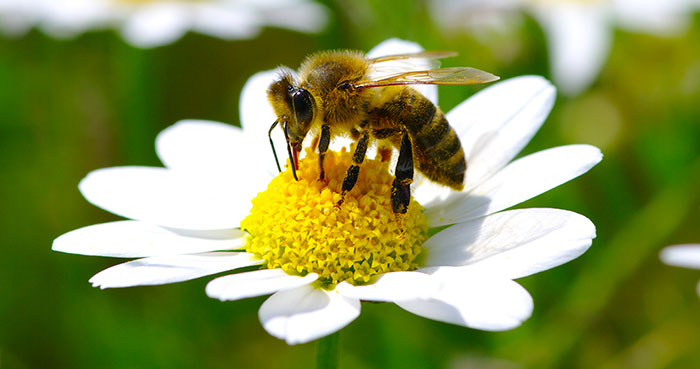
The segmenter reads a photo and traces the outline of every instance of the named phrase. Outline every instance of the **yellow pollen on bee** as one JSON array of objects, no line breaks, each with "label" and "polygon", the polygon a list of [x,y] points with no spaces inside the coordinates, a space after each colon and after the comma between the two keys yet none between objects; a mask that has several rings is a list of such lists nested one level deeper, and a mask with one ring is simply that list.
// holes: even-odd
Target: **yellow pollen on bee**
[{"label": "yellow pollen on bee", "polygon": [[343,281],[358,285],[371,283],[376,276],[389,272],[415,270],[417,266],[416,259],[427,236],[428,228],[422,206],[412,199],[406,214],[398,215],[393,213],[391,199],[393,176],[388,172],[389,163],[376,160],[366,159],[362,165],[355,188],[347,194],[341,207],[335,206],[341,198],[341,186],[347,170],[352,163],[352,155],[344,149],[340,152],[327,152],[324,163],[326,181],[320,181],[318,154],[307,148],[306,157],[299,162],[298,181],[294,180],[290,170],[286,170],[271,181],[266,190],[258,194],[253,203],[252,211],[241,223],[241,228],[250,234],[245,250],[264,260],[263,268],[280,268],[292,275],[318,274],[321,285],[332,286]]}]

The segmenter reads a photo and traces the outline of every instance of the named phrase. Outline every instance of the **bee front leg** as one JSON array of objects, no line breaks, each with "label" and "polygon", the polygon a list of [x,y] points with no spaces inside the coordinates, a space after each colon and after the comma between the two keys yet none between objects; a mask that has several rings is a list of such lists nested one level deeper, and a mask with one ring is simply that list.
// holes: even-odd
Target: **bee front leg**
[{"label": "bee front leg", "polygon": [[353,163],[348,170],[342,185],[342,189],[341,198],[336,205],[336,207],[340,207],[344,201],[345,195],[355,186],[359,173],[360,167],[365,157],[368,145],[369,135],[367,131],[363,131],[361,136],[358,142],[353,155]]},{"label": "bee front leg", "polygon": [[395,171],[395,178],[392,189],[392,207],[395,214],[406,214],[410,202],[410,185],[413,181],[414,172],[412,146],[410,139],[407,133],[403,133],[402,142]]},{"label": "bee front leg", "polygon": [[325,155],[328,149],[330,141],[330,128],[327,124],[323,124],[321,128],[321,133],[319,143],[319,158],[320,172],[320,176],[319,181],[325,181],[325,174],[324,163]]}]

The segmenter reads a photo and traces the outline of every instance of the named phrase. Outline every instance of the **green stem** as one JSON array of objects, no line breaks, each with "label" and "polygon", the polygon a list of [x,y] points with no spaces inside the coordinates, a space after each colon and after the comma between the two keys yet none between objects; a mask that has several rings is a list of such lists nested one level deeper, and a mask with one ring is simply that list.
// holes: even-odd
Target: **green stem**
[{"label": "green stem", "polygon": [[328,336],[319,339],[317,345],[317,369],[334,369],[338,368],[339,358],[339,341],[340,333],[339,331]]}]

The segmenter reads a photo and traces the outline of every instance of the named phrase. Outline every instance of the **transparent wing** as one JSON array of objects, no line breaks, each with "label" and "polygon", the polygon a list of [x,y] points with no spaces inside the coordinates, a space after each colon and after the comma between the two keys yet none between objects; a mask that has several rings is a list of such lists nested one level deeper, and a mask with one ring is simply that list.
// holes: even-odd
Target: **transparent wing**
[{"label": "transparent wing", "polygon": [[370,64],[368,73],[366,78],[369,80],[377,80],[403,73],[414,71],[421,71],[439,68],[441,63],[436,59],[454,56],[457,56],[457,52],[447,51],[421,51],[411,53],[388,55],[368,59]]},{"label": "transparent wing", "polygon": [[408,59],[437,59],[456,56],[459,54],[453,51],[421,51],[421,52],[401,54],[383,56],[375,58],[367,59],[372,63],[379,63],[389,61]]},{"label": "transparent wing", "polygon": [[376,79],[371,79],[355,82],[353,88],[360,88],[379,87],[397,85],[412,85],[425,84],[448,85],[461,85],[478,84],[496,81],[499,77],[487,72],[478,69],[467,67],[455,67],[451,68],[446,68],[415,71],[411,71],[392,75],[387,77]]}]

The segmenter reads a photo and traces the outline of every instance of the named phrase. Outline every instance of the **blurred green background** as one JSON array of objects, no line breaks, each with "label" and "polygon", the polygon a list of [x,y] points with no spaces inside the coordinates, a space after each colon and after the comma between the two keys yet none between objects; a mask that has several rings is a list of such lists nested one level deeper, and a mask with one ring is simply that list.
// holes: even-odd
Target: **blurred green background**
[{"label": "blurred green background", "polygon": [[[68,41],[56,40],[36,30],[18,39],[0,38],[0,368],[306,368],[315,366],[315,343],[291,347],[265,333],[256,316],[263,297],[224,304],[203,294],[208,278],[173,285],[109,290],[92,289],[87,280],[95,273],[120,261],[51,252],[52,239],[72,229],[119,218],[88,204],[77,190],[78,181],[91,170],[116,165],[160,165],[154,151],[155,134],[181,118],[200,118],[238,124],[238,96],[245,81],[252,73],[282,64],[296,68],[305,55],[318,49],[347,48],[367,50],[390,36],[418,42],[427,49],[457,50],[461,56],[444,61],[445,66],[472,65],[507,78],[523,74],[548,75],[548,52],[542,28],[530,17],[510,33],[476,38],[465,31],[446,32],[427,13],[422,1],[388,2],[370,0],[354,2],[328,1],[332,20],[325,32],[313,36],[268,27],[254,40],[225,41],[191,33],[173,45],[147,50],[130,47],[113,31],[90,32]],[[518,207],[556,207],[580,212],[594,221],[599,233],[588,253],[564,266],[519,280],[535,298],[535,314],[518,329],[501,333],[483,332],[419,318],[391,304],[363,304],[361,316],[342,332],[341,368],[688,368],[700,366],[700,300],[695,291],[700,272],[661,265],[657,252],[667,244],[700,242],[700,17],[696,15],[689,33],[663,38],[615,30],[611,55],[593,86],[575,98],[560,96],[546,124],[521,155],[562,144],[587,143],[599,146],[605,154],[603,162],[582,177],[527,202]],[[479,87],[440,87],[440,106],[446,112],[476,91]]]}]

